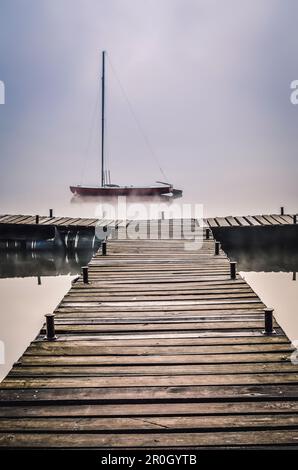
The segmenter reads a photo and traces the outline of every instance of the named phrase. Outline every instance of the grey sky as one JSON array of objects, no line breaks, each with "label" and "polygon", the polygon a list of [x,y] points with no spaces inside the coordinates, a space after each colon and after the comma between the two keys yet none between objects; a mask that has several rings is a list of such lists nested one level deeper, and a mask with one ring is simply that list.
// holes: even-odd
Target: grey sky
[{"label": "grey sky", "polygon": [[[185,199],[204,203],[209,214],[219,214],[274,211],[282,204],[297,212],[297,147],[298,107],[290,103],[290,82],[298,78],[297,37],[298,2],[293,0],[41,0],[0,0],[0,79],[6,84],[6,105],[0,105],[1,213],[12,207],[22,209],[24,205],[35,210],[69,199],[68,186],[76,182],[97,183],[99,167],[99,116],[95,107],[98,96],[101,49],[107,51],[159,161],[171,181],[184,190]],[[158,166],[148,151],[132,118],[112,71],[108,66],[108,152],[113,178],[118,183],[151,183],[161,178]],[[92,116],[96,112],[92,130]]]}]

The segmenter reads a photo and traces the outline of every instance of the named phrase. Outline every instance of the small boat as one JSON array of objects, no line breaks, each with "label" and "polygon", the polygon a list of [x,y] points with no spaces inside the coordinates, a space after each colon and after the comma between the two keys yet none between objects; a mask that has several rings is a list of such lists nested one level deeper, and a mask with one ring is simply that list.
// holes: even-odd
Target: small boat
[{"label": "small boat", "polygon": [[74,195],[85,196],[114,197],[120,196],[161,197],[161,196],[177,198],[182,196],[182,190],[175,189],[172,184],[158,181],[156,184],[148,186],[135,186],[111,184],[110,177],[110,171],[106,169],[105,160],[105,50],[102,53],[102,69],[101,92],[101,171],[101,184],[97,186],[84,186],[82,185],[70,186],[70,190]]},{"label": "small boat", "polygon": [[139,186],[119,186],[115,185],[93,186],[70,186],[70,189],[73,194],[84,196],[105,196],[109,197],[122,196],[139,196],[146,197],[157,196],[180,197],[182,196],[182,191],[173,188],[171,184],[165,185]]}]

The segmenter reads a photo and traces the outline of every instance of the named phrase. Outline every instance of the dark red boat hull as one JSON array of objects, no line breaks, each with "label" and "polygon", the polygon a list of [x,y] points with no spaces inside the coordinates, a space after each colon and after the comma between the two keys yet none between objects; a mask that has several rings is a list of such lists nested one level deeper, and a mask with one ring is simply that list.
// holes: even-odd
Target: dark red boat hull
[{"label": "dark red boat hull", "polygon": [[170,195],[174,191],[172,186],[133,187],[93,187],[73,186],[69,186],[72,193],[82,196],[102,196],[106,197],[129,196],[159,196]]}]

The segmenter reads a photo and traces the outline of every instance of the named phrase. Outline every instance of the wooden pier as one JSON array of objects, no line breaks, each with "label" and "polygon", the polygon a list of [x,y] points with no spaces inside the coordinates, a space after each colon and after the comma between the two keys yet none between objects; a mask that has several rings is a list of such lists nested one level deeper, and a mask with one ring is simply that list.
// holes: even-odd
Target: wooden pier
[{"label": "wooden pier", "polygon": [[212,228],[225,227],[252,227],[269,226],[273,226],[292,225],[297,223],[296,219],[296,215],[282,215],[275,214],[271,215],[265,215],[243,216],[234,216],[222,217],[210,218],[206,219],[206,223]]},{"label": "wooden pier", "polygon": [[34,215],[0,215],[0,224],[34,225],[53,225],[63,227],[94,227],[99,224],[100,224],[100,220],[97,218],[85,218],[63,217],[54,217]]},{"label": "wooden pier", "polygon": [[[274,319],[275,334],[264,335],[264,305],[248,284],[237,274],[235,279],[231,279],[230,263],[224,251],[215,256],[214,239],[207,239],[205,229],[202,249],[198,249],[178,237],[173,225],[170,239],[161,239],[160,222],[151,222],[150,230],[156,230],[156,239],[140,240],[123,239],[126,228],[118,228],[118,237],[114,235],[107,243],[107,255],[98,252],[89,264],[88,283],[84,283],[82,277],[74,284],[56,310],[56,341],[45,341],[45,328],[34,340],[0,386],[0,446],[8,448],[165,448],[259,448],[298,447],[298,366],[290,362],[294,347]],[[143,222],[143,228],[149,230],[147,223]]]},{"label": "wooden pier", "polygon": [[[62,217],[55,217],[17,214],[17,215],[5,214],[7,215],[0,215],[0,224],[34,225],[37,223],[41,225],[53,225],[63,227],[92,227],[109,225],[114,226],[120,224],[123,220],[101,220],[97,218],[84,218]],[[297,218],[296,214],[291,215],[282,213],[283,214],[237,216],[231,216],[210,218],[206,218],[202,221],[204,225],[211,228],[244,227],[277,226],[297,224]],[[129,219],[127,223],[128,225],[131,221]]]}]

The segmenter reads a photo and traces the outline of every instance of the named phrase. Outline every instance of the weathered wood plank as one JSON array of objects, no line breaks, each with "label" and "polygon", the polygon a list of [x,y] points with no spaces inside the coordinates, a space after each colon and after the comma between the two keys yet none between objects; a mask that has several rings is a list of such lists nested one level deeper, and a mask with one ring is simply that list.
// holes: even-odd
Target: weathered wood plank
[{"label": "weathered wood plank", "polygon": [[70,354],[76,351],[69,351],[69,355],[61,355],[56,354],[52,356],[46,355],[33,355],[23,356],[19,362],[23,365],[102,365],[137,365],[146,364],[150,365],[157,364],[189,364],[244,363],[251,363],[256,362],[260,363],[271,362],[281,362],[290,360],[290,356],[285,353],[263,353],[261,358],[260,353],[236,354],[223,354],[219,353],[215,354],[192,354],[192,352],[184,349],[184,353],[175,356],[175,348],[169,348],[168,353],[157,355],[159,352],[150,350],[145,349],[143,355],[134,355],[132,350],[130,355],[120,354],[120,351],[116,351],[118,355],[113,355],[113,349],[110,355],[104,356],[92,355],[89,349],[89,354],[81,355]]},{"label": "weathered wood plank", "polygon": [[[134,324],[133,329],[134,331],[143,333],[147,331],[177,331],[181,332],[185,331],[218,330],[231,330],[235,329],[240,330],[247,330],[258,329],[262,330],[264,327],[264,322],[262,321],[249,322],[249,321],[244,322],[240,320],[238,322],[228,321],[217,322],[177,323],[169,323],[161,324],[163,323],[147,324]],[[96,332],[98,333],[109,332],[113,333],[130,332],[132,328],[130,324],[127,325],[119,324],[112,325],[93,322],[91,323],[88,319],[84,325],[82,319],[80,323],[74,322],[70,324],[64,324],[60,322],[56,322],[56,330],[57,334],[71,332],[92,333]]]},{"label": "weathered wood plank", "polygon": [[272,216],[270,215],[263,215],[262,217],[267,220],[270,224],[275,225],[280,225],[280,222]]},{"label": "weathered wood plank", "polygon": [[177,432],[192,432],[206,430],[217,430],[230,431],[236,428],[242,432],[253,428],[258,431],[264,429],[269,430],[269,434],[273,429],[297,429],[298,425],[298,414],[288,415],[260,415],[226,416],[202,416],[142,417],[106,417],[102,418],[98,417],[62,418],[31,418],[8,420],[10,419],[0,418],[0,432],[41,432],[73,432],[75,435],[81,432],[96,432],[101,433],[105,432],[112,433],[124,431],[134,432],[133,433],[151,430],[152,431],[156,430],[162,433],[166,433],[171,430]]},{"label": "weathered wood plank", "polygon": [[[261,335],[257,336],[227,337],[198,337],[194,336],[172,337],[163,336],[159,338],[152,337],[145,339],[139,337],[130,335],[120,336],[116,339],[109,340],[106,336],[90,335],[80,335],[60,335],[55,342],[49,342],[44,340],[44,335],[39,336],[37,340],[33,341],[24,354],[30,354],[30,351],[36,351],[40,354],[44,351],[56,352],[63,347],[71,347],[67,343],[71,340],[73,349],[87,347],[94,348],[98,347],[98,351],[106,347],[116,347],[115,351],[119,351],[119,348],[129,348],[149,346],[174,346],[177,348],[179,346],[189,347],[194,346],[200,346],[202,353],[221,352],[253,352],[280,351],[289,352],[294,351],[294,348],[286,337],[281,335],[267,336]],[[164,347],[161,351],[168,351]]]},{"label": "weathered wood plank", "polygon": [[219,226],[215,218],[208,218],[207,221],[208,225],[212,228],[214,227],[218,227]]},{"label": "weathered wood plank", "polygon": [[265,226],[270,225],[271,225],[271,222],[266,219],[266,218],[261,215],[258,215],[254,216],[254,220],[255,218],[260,224]]},{"label": "weathered wood plank", "polygon": [[232,226],[230,224],[225,217],[216,217],[215,220],[219,227],[228,227]]},{"label": "weathered wood plank", "polygon": [[96,434],[92,433],[80,434],[67,433],[59,434],[38,434],[34,433],[0,434],[0,446],[21,447],[31,447],[42,446],[44,442],[47,442],[47,447],[68,448],[76,447],[91,448],[131,448],[140,447],[151,448],[164,447],[168,448],[183,447],[193,448],[216,446],[223,447],[273,445],[281,446],[286,444],[291,445],[297,445],[298,435],[298,431],[294,430],[286,431],[271,430],[271,432],[266,431],[236,432],[182,433],[168,434],[164,433],[144,434]]},{"label": "weathered wood plank", "polygon": [[145,401],[151,403],[155,401],[175,401],[188,402],[192,400],[226,400],[230,401],[249,400],[272,400],[293,399],[298,400],[298,385],[294,384],[246,384],[248,385],[193,386],[177,386],[126,387],[122,386],[118,387],[82,388],[42,388],[0,389],[0,405],[29,404],[37,403],[50,404],[62,404],[100,403],[115,402],[120,403],[141,402]]},{"label": "weathered wood plank", "polygon": [[200,364],[166,365],[147,365],[131,366],[127,365],[111,366],[91,366],[87,365],[57,366],[52,365],[48,366],[14,366],[10,373],[10,377],[17,377],[21,378],[30,377],[57,377],[72,376],[76,377],[119,376],[125,376],[129,375],[138,376],[172,375],[176,376],[181,375],[214,374],[252,374],[298,372],[298,367],[289,362],[276,362],[272,363],[234,363]]},{"label": "weathered wood plank", "polygon": [[285,224],[293,224],[293,216],[289,215],[284,215],[280,217],[287,223]]},{"label": "weathered wood plank", "polygon": [[235,218],[241,226],[249,226],[251,225],[245,217],[240,216],[236,216]]},{"label": "weathered wood plank", "polygon": [[237,217],[229,216],[225,217],[225,218],[228,222],[231,225],[229,226],[237,227],[241,226],[241,224]]},{"label": "weathered wood plank", "polygon": [[258,226],[262,225],[255,217],[251,216],[245,216],[245,219],[249,222],[251,226]]},{"label": "weathered wood plank", "polygon": [[151,403],[139,403],[131,404],[127,403],[117,404],[111,404],[105,403],[100,405],[96,404],[82,404],[60,405],[55,404],[40,405],[26,405],[4,406],[0,406],[0,417],[8,418],[37,417],[68,417],[72,416],[76,417],[129,416],[141,416],[145,415],[149,416],[188,415],[201,415],[205,416],[210,414],[223,415],[260,414],[264,413],[272,415],[277,414],[281,414],[298,413],[298,401],[286,400],[288,401],[261,401],[219,402],[191,402],[187,403],[183,402]]},{"label": "weathered wood plank", "polygon": [[155,376],[120,376],[106,377],[108,376],[76,377],[66,377],[62,376],[58,378],[54,377],[38,378],[30,377],[23,379],[10,376],[2,381],[0,389],[56,388],[77,388],[122,387],[132,387],[139,386],[148,387],[171,386],[219,385],[274,384],[286,384],[293,383],[298,385],[298,375],[296,371],[276,374],[267,373],[259,374],[236,374],[214,375],[210,374],[204,375],[191,375],[175,376],[171,375]]}]

